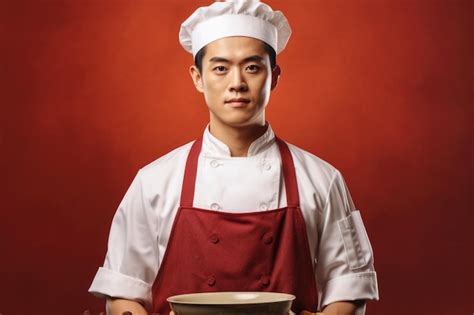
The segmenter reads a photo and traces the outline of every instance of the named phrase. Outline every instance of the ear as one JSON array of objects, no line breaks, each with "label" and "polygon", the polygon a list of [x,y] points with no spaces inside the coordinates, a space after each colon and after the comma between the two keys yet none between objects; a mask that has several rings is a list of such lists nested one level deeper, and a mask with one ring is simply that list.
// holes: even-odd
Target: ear
[{"label": "ear", "polygon": [[201,93],[203,93],[204,92],[202,78],[201,73],[200,73],[198,68],[194,65],[193,65],[189,67],[189,72],[194,83],[196,89]]},{"label": "ear", "polygon": [[272,77],[271,86],[271,90],[274,90],[277,85],[281,72],[281,67],[280,69],[279,65],[275,65],[275,66],[272,71]]}]

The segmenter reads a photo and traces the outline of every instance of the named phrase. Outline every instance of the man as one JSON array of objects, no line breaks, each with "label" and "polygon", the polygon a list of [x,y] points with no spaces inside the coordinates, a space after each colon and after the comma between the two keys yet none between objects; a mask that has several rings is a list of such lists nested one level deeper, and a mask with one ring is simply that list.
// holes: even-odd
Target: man
[{"label": "man", "polygon": [[281,12],[272,10],[268,5],[255,1],[230,1],[214,3],[196,10],[181,26],[180,42],[195,58],[195,65],[190,67],[190,73],[197,90],[202,93],[209,109],[210,119],[201,138],[178,148],[140,169],[120,205],[113,220],[105,263],[99,270],[89,291],[107,298],[108,314],[121,314],[127,310],[135,314],[146,314],[145,308],[162,315],[170,312],[166,298],[172,295],[195,292],[220,291],[271,291],[292,293],[297,297],[292,306],[295,313],[321,311],[325,314],[364,314],[366,299],[379,299],[372,251],[360,214],[355,208],[340,172],[325,161],[276,137],[264,116],[271,92],[277,85],[281,69],[276,63],[276,55],[284,49],[291,33],[287,20]]}]

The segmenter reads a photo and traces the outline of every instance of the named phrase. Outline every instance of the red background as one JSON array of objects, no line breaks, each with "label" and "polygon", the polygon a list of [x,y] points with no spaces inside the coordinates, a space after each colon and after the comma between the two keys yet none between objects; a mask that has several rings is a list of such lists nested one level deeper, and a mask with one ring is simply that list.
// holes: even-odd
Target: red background
[{"label": "red background", "polygon": [[[201,94],[196,92],[186,70],[193,60],[178,44],[177,35],[180,23],[199,5],[207,5],[209,1],[85,1],[10,1],[0,3],[1,170],[5,174],[1,189],[2,206],[0,224],[0,314],[82,314],[82,310],[103,311],[103,302],[86,292],[96,271],[103,262],[110,223],[117,206],[137,170],[166,152],[199,136],[207,123],[208,113]],[[286,13],[294,32],[287,48],[277,59],[283,70],[280,84],[272,96],[267,112],[267,118],[278,135],[328,161],[343,172],[357,207],[361,210],[373,246],[381,300],[368,306],[368,314],[469,314],[473,312],[472,160],[473,38],[474,2],[457,0],[268,1],[269,5]]]}]

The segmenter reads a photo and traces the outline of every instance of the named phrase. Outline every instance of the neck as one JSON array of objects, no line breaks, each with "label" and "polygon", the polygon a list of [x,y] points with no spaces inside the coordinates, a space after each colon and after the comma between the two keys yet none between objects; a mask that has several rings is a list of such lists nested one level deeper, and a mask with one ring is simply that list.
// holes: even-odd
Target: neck
[{"label": "neck", "polygon": [[237,127],[231,126],[216,122],[211,120],[209,124],[209,130],[211,134],[224,143],[229,147],[230,151],[232,157],[244,157],[248,155],[248,150],[252,142],[254,141],[265,133],[268,127],[264,120],[260,123],[242,127]]}]

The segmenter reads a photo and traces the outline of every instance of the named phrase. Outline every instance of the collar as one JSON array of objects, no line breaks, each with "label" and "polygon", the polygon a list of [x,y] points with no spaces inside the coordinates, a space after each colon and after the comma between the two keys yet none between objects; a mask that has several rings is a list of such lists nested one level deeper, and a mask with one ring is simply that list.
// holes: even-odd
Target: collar
[{"label": "collar", "polygon": [[[228,158],[232,156],[231,155],[229,147],[223,142],[214,136],[209,130],[209,122],[204,131],[203,137],[202,150],[205,154],[218,157],[224,157]],[[275,135],[269,123],[266,121],[267,127],[265,133],[251,143],[248,150],[247,157],[254,156],[265,151],[267,149],[275,142]]]}]

